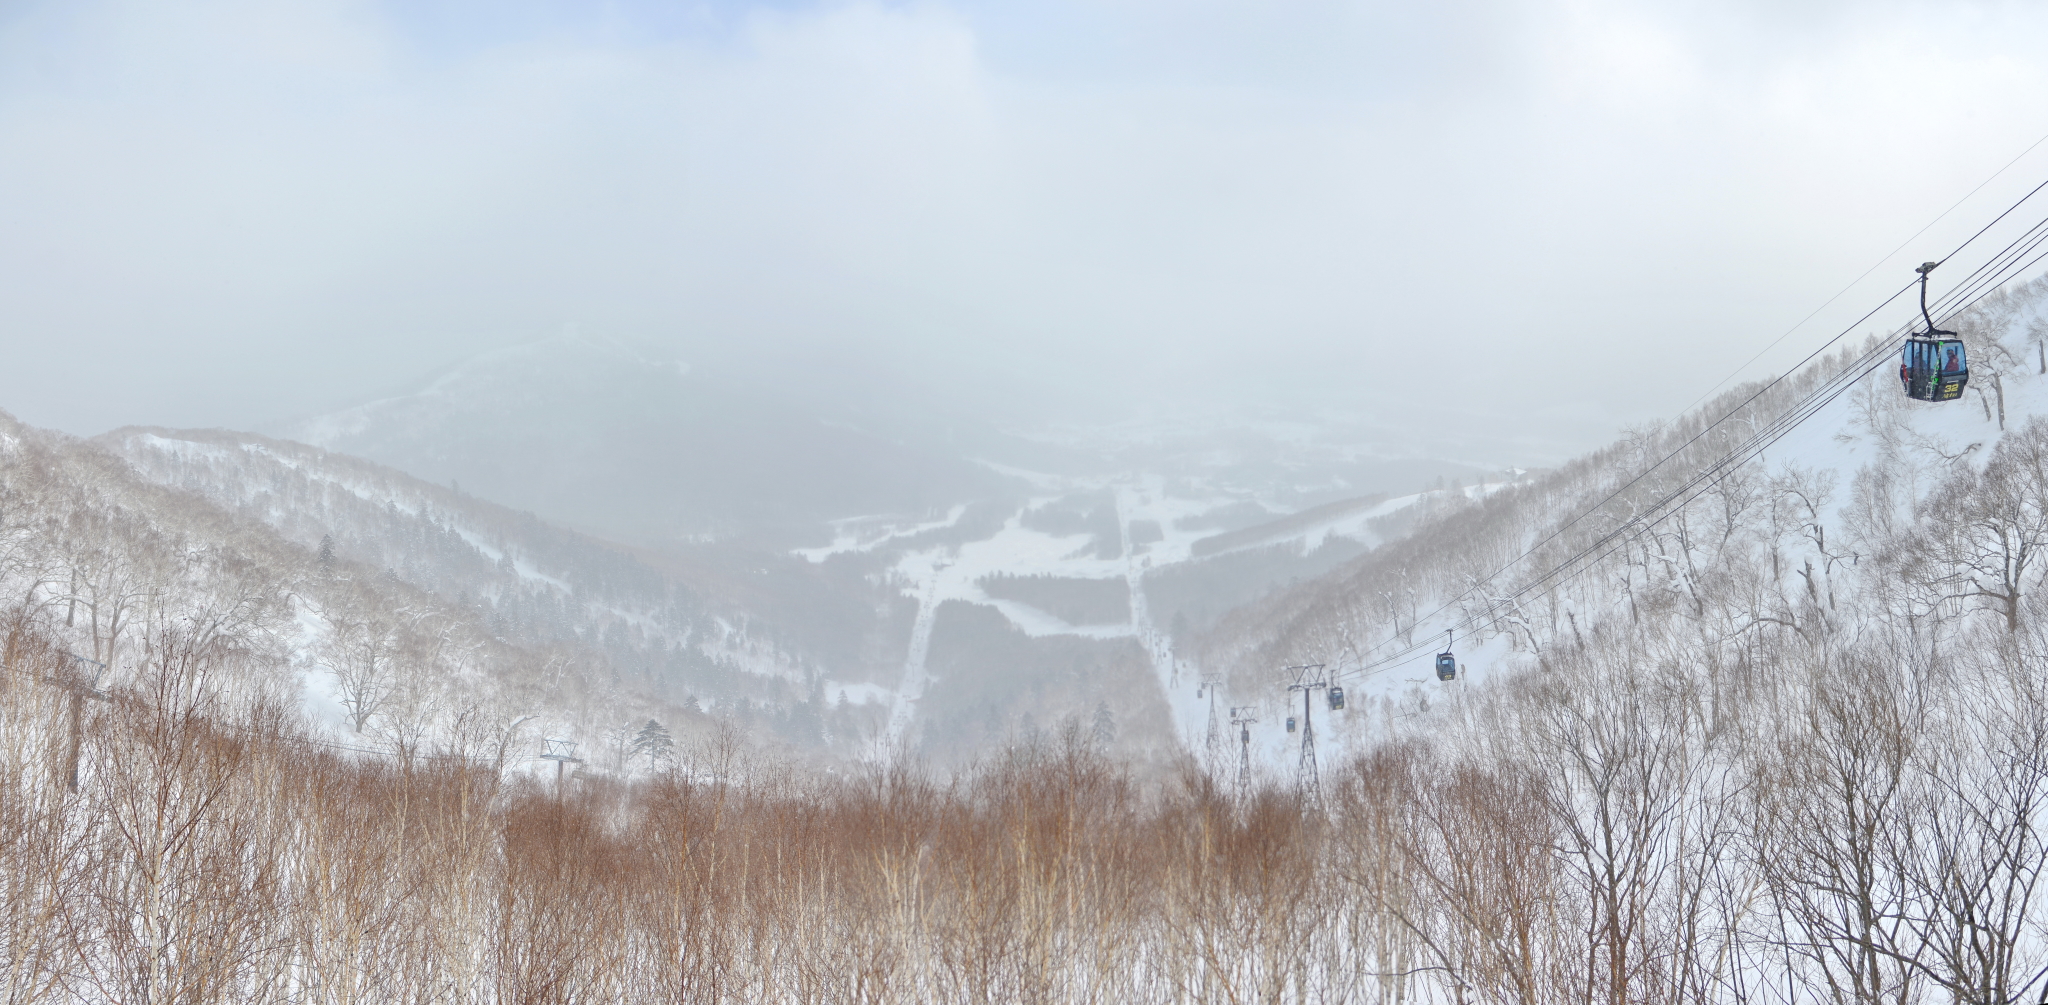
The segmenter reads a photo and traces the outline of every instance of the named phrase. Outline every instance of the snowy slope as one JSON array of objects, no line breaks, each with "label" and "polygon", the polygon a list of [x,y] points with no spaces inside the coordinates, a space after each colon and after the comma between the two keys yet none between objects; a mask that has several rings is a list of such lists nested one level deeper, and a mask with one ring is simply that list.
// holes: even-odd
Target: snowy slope
[{"label": "snowy slope", "polygon": [[[1195,658],[1204,673],[1227,679],[1225,705],[1258,709],[1252,752],[1269,772],[1292,773],[1301,739],[1275,724],[1302,711],[1278,666],[1324,661],[1352,707],[1333,716],[1317,698],[1318,749],[1324,758],[1362,751],[1373,738],[1395,734],[1496,678],[1541,664],[1546,649],[1589,636],[1611,621],[1635,623],[1659,610],[1705,607],[1697,598],[1750,569],[1766,569],[1749,623],[1736,619],[1718,631],[1734,639],[1763,617],[1805,630],[1806,623],[1849,626],[1865,615],[1851,598],[1871,589],[1883,543],[1868,528],[1879,510],[1901,525],[1927,519],[1933,494],[1983,466],[2000,439],[2033,418],[2047,416],[2048,280],[2035,280],[1996,295],[1952,323],[1971,344],[1972,381],[1963,401],[1911,402],[1900,392],[1895,354],[1748,461],[1686,490],[1688,482],[1848,363],[1850,352],[1828,357],[1741,407],[1762,385],[1739,388],[1663,427],[1642,432],[1530,482],[1422,517],[1409,538],[1239,614],[1203,639]],[[1452,684],[1437,683],[1429,663],[1451,627],[1463,628],[1454,648],[1468,676]],[[1189,680],[1175,692],[1177,705],[1207,710]],[[1682,490],[1690,502],[1663,512],[1655,503]],[[1870,501],[1878,481],[1892,487],[1882,506]],[[1677,457],[1653,471],[1652,463],[1676,450]],[[1736,417],[1703,433],[1712,418]]]},{"label": "snowy slope", "polygon": [[[0,488],[8,562],[0,573],[10,595],[26,600],[21,613],[85,658],[103,663],[108,683],[127,681],[177,637],[238,653],[232,662],[248,676],[232,685],[239,700],[289,699],[335,738],[371,751],[401,742],[432,749],[456,720],[497,728],[538,717],[538,725],[574,735],[605,681],[600,662],[557,647],[504,639],[471,606],[447,602],[378,568],[341,556],[323,558],[314,546],[288,539],[263,520],[231,510],[196,492],[156,483],[101,445],[26,427],[1,414]],[[226,454],[218,443],[171,444],[155,434],[135,433],[138,441],[155,442],[165,463],[209,468]],[[613,689],[602,698],[622,714],[671,713],[659,699],[638,688]]]},{"label": "snowy slope", "polygon": [[[622,548],[370,462],[291,442],[242,433],[127,428],[98,439],[152,481],[193,492],[276,529],[311,552],[325,545],[341,560],[383,570],[387,578],[426,590],[477,620],[480,630],[513,644],[574,654],[618,679],[619,708],[577,728],[597,735],[641,714],[644,699],[733,716],[762,742],[786,742],[801,750],[850,756],[883,712],[860,664],[807,645],[802,633],[778,630],[775,619],[710,597],[675,572],[673,556],[654,564]],[[869,631],[887,631],[888,625],[870,617]]]}]

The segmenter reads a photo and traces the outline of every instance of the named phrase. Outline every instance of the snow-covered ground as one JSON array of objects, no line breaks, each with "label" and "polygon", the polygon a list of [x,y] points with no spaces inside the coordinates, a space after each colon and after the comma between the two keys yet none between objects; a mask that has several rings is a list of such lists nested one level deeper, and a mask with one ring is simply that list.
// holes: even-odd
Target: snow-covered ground
[{"label": "snow-covered ground", "polygon": [[[1953,458],[1981,467],[2002,434],[2048,412],[2048,381],[2029,333],[2048,319],[2048,297],[2010,320],[2001,343],[2006,354],[2002,375],[2004,429],[2000,426],[1998,396],[1989,365],[1978,354],[1964,399],[1939,403],[1906,400],[1896,379],[1897,356],[1888,356],[1845,393],[1836,396],[1744,465],[1748,473],[1767,478],[1807,471],[1831,482],[1816,523],[1830,534],[1842,533],[1856,475],[1890,449],[1908,454],[1905,472],[1936,470]],[[1434,645],[1390,666],[1347,676],[1344,666],[1333,667],[1351,708],[1332,714],[1318,698],[1316,742],[1321,763],[1361,750],[1368,739],[1389,725],[1385,718],[1405,719],[1438,704],[1457,701],[1503,671],[1529,664],[1528,651],[1517,651],[1505,634],[1481,640],[1459,639],[1454,647],[1463,671],[1456,682],[1437,682],[1433,672]],[[1271,724],[1302,712],[1298,697],[1289,712],[1270,696],[1259,703],[1261,724],[1252,730],[1252,755],[1260,769],[1287,777],[1299,760],[1299,737]],[[1462,613],[1454,609],[1423,619],[1408,637],[1423,643],[1459,623]],[[1408,496],[1383,503],[1374,512],[1390,512],[1416,500]],[[1176,709],[1184,721],[1195,700],[1177,695]],[[1464,490],[1473,499],[1504,486],[1486,484]],[[1356,533],[1362,522],[1331,527],[1331,533]],[[1406,644],[1367,651],[1399,651]]]},{"label": "snow-covered ground", "polygon": [[[891,747],[901,742],[916,717],[916,707],[931,682],[926,666],[935,611],[953,600],[995,608],[1015,628],[1032,637],[1068,635],[1097,639],[1134,638],[1146,652],[1182,744],[1192,751],[1205,748],[1211,733],[1208,691],[1198,696],[1201,672],[1174,650],[1168,634],[1151,620],[1147,577],[1167,568],[1246,548],[1291,544],[1307,553],[1342,537],[1368,548],[1381,544],[1370,523],[1421,502],[1429,492],[1329,507],[1328,518],[1303,522],[1276,517],[1272,534],[1245,533],[1241,543],[1197,557],[1196,543],[1218,535],[1220,530],[1195,518],[1248,501],[1242,493],[1175,491],[1166,476],[1142,472],[1114,478],[1066,478],[1044,473],[1005,469],[1045,493],[1024,507],[1026,512],[1074,493],[1109,493],[1115,501],[1119,557],[1101,558],[1090,534],[1052,534],[1026,526],[1021,510],[986,538],[903,552],[890,569],[919,603],[905,664],[894,688],[876,687],[870,694],[893,705],[884,743]],[[980,583],[994,574],[1122,581],[1129,591],[1129,618],[1112,624],[1075,624],[1024,602],[989,596]],[[957,508],[943,520],[895,523],[872,517],[842,522],[832,545],[793,552],[813,563],[850,551],[866,551],[931,530],[957,527],[963,511]],[[1266,763],[1281,755],[1283,729],[1271,737],[1254,732],[1270,750],[1259,756]],[[1508,483],[1500,481],[1453,490],[1475,499]],[[1157,527],[1160,538],[1139,544],[1131,534],[1135,525]]]}]

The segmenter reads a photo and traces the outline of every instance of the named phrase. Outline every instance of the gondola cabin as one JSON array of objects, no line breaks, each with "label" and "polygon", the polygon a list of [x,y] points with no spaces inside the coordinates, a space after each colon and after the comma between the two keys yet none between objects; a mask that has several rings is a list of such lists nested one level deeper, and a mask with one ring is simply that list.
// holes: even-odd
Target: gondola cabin
[{"label": "gondola cabin", "polygon": [[1436,671],[1439,681],[1450,681],[1455,679],[1457,675],[1457,663],[1454,655],[1448,651],[1437,655],[1436,660]]},{"label": "gondola cabin", "polygon": [[1914,337],[1908,339],[1903,350],[1900,376],[1906,393],[1913,399],[1927,401],[1948,401],[1960,398],[1966,386],[1968,377],[1967,356],[1961,339]]},{"label": "gondola cabin", "polygon": [[1293,734],[1297,729],[1296,719],[1291,716],[1286,719],[1286,731]]},{"label": "gondola cabin", "polygon": [[1330,687],[1327,694],[1329,707],[1332,711],[1345,709],[1345,698],[1343,689],[1339,687]]}]

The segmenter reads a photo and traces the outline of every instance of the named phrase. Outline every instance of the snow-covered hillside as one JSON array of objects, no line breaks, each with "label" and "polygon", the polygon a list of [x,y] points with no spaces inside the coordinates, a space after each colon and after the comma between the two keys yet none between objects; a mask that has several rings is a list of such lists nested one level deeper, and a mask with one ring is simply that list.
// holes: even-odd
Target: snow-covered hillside
[{"label": "snow-covered hillside", "polygon": [[[1217,488],[1203,495],[1199,481],[1150,475],[1069,478],[1033,473],[1040,495],[980,528],[963,528],[964,507],[935,522],[904,526],[873,520],[844,523],[833,545],[797,552],[820,564],[856,555],[885,558],[889,575],[915,601],[917,613],[888,728],[892,742],[910,735],[921,716],[953,745],[985,746],[1043,721],[1047,712],[1141,727],[1147,757],[1168,763],[1207,732],[1208,702],[1184,699],[1202,678],[1177,649],[1217,618],[1293,580],[1329,570],[1405,533],[1414,510],[1434,508],[1450,498],[1481,498],[1510,481],[1392,497],[1368,495],[1279,515]],[[1045,664],[1076,660],[1089,664],[1086,684],[1045,702],[1063,686]],[[1031,679],[1035,704],[993,681]],[[935,680],[931,642],[936,634],[949,674]]]},{"label": "snow-covered hillside", "polygon": [[[475,357],[405,393],[293,424],[290,433],[320,447],[242,434],[142,429],[112,433],[103,440],[157,482],[191,489],[315,548],[319,542],[473,610],[505,638],[592,647],[623,675],[674,701],[758,716],[782,740],[847,749],[902,744],[951,762],[1065,720],[1107,721],[1127,756],[1170,763],[1200,712],[1167,700],[1188,674],[1174,641],[1286,583],[1317,575],[1406,530],[1420,483],[1511,479],[1452,461],[1382,451],[1386,431],[1339,417],[1268,414],[1003,432],[904,401],[876,408],[851,387],[839,403],[797,402],[602,338],[568,335]],[[1113,615],[1074,615],[1068,594],[1115,593]],[[613,545],[563,527],[594,529]]]},{"label": "snow-covered hillside", "polygon": [[[1317,706],[1317,739],[1324,757],[1343,756],[1435,721],[1427,714],[1599,634],[1683,618],[1709,647],[1738,644],[1778,630],[1816,637],[1839,631],[1853,635],[1885,611],[1902,579],[1923,578],[1929,617],[2002,617],[2006,602],[1971,549],[2018,550],[2019,544],[1958,540],[1973,503],[1967,497],[2004,439],[2048,417],[2048,278],[1997,292],[1950,322],[1971,346],[1971,384],[1964,400],[1937,404],[1906,400],[1895,377],[1897,355],[1885,356],[1852,387],[1821,404],[1781,438],[1749,451],[1754,437],[1882,340],[1841,351],[1770,387],[1761,383],[1732,389],[1688,415],[1635,432],[1605,449],[1517,485],[1418,513],[1411,536],[1237,613],[1200,641],[1201,670],[1226,679],[1226,702],[1263,713],[1252,735],[1253,757],[1269,771],[1293,775],[1300,741],[1281,725],[1302,707],[1282,666],[1326,662],[1328,679],[1346,688],[1350,708],[1334,715]],[[1455,683],[1438,682],[1430,666],[1449,629],[1457,629],[1454,650],[1467,675]],[[1953,551],[1905,570],[1900,541],[1942,542]],[[1194,684],[1183,682],[1179,701],[1193,702]]]},{"label": "snow-covered hillside", "polygon": [[[647,717],[644,701],[731,718],[760,741],[855,756],[886,712],[871,701],[824,701],[847,690],[873,698],[854,661],[834,660],[831,648],[812,646],[800,622],[789,630],[726,597],[707,597],[702,581],[694,588],[669,560],[658,567],[628,550],[373,463],[292,442],[229,432],[124,429],[97,439],[152,482],[190,492],[276,530],[301,548],[382,573],[382,579],[428,591],[494,638],[582,662],[613,683],[605,692],[642,696],[571,715],[569,708],[532,708],[530,712],[570,716],[579,739],[595,745]],[[855,631],[887,632],[888,622],[872,618]],[[867,614],[872,606],[855,598],[839,605]]]},{"label": "snow-covered hillside", "polygon": [[[6,592],[19,600],[23,626],[58,640],[105,686],[119,686],[169,647],[187,644],[228,653],[245,678],[221,686],[240,703],[271,701],[308,716],[337,740],[371,750],[416,749],[448,739],[452,723],[504,734],[524,718],[560,734],[575,730],[606,682],[597,662],[557,646],[514,643],[491,631],[474,609],[447,602],[377,568],[288,540],[261,521],[231,513],[196,494],[155,484],[99,445],[32,428],[0,415],[0,461]],[[653,695],[616,689],[608,697],[641,712],[662,708]]]},{"label": "snow-covered hillside", "polygon": [[[1757,395],[1748,387],[1549,473],[1511,473],[1420,493],[1348,495],[1342,466],[1282,458],[1271,471],[1224,439],[1194,451],[1069,439],[1060,457],[1095,448],[1096,463],[1037,469],[985,458],[970,461],[1008,487],[946,506],[824,520],[818,543],[787,550],[727,539],[630,550],[346,454],[245,434],[132,428],[100,440],[152,481],[196,492],[315,551],[320,548],[436,595],[507,643],[580,651],[650,698],[753,719],[764,736],[856,754],[900,744],[951,761],[1063,720],[1097,723],[1129,757],[1163,764],[1189,749],[1216,765],[1235,759],[1221,724],[1235,708],[1257,717],[1251,752],[1269,771],[1291,770],[1300,740],[1283,726],[1301,707],[1275,667],[1321,662],[1352,704],[1336,715],[1317,705],[1318,739],[1336,757],[1429,719],[1422,712],[1609,623],[1704,597],[1761,567],[1771,572],[1724,628],[1730,637],[1763,623],[1800,625],[1817,597],[1834,604],[1877,545],[1858,537],[1857,483],[1882,473],[1907,511],[1950,471],[1982,464],[2002,429],[2048,407],[2039,358],[2039,286],[2003,295],[1967,319],[1975,354],[1970,398],[1938,407],[1900,401],[1880,370],[1681,508],[1640,529],[1630,524],[1844,364],[1840,356]],[[388,421],[396,428],[437,409],[435,421],[488,424],[481,402],[532,376],[533,355],[574,372],[592,354],[666,381],[686,374],[573,338],[463,367],[417,395],[315,423],[329,440]],[[1466,678],[1438,684],[1426,666],[1449,628]],[[620,728],[601,714],[583,728],[593,735]],[[619,376],[601,368],[570,381],[599,382]]]},{"label": "snow-covered hillside", "polygon": [[[1276,498],[1196,471],[1074,474],[1007,466],[1024,496],[835,521],[829,539],[773,550],[721,542],[631,553],[348,457],[238,434],[127,430],[98,445],[0,424],[0,589],[16,597],[0,700],[0,841],[17,918],[71,918],[0,927],[13,946],[69,946],[21,968],[54,987],[76,968],[103,988],[176,939],[178,960],[232,931],[244,955],[216,985],[369,987],[401,959],[414,986],[501,987],[475,961],[548,987],[523,960],[576,967],[589,988],[702,987],[732,1000],[815,997],[811,988],[959,988],[958,998],[1271,999],[1279,1001],[2035,1001],[2048,961],[2048,319],[2048,281],[2035,281],[1954,318],[1974,353],[1970,398],[1936,406],[1902,399],[1880,338],[1557,469],[1404,495]],[[808,774],[742,753],[736,733],[646,691],[612,657],[716,639],[775,639],[805,693],[754,724],[828,729],[824,676],[767,610],[832,610],[819,597],[866,598],[903,647],[860,664],[895,672],[841,687],[871,712],[872,740],[931,756],[997,748],[941,782],[911,758]],[[580,739],[578,773],[508,779],[539,737]],[[1454,629],[1460,679],[1436,682],[1425,662]],[[1179,768],[1159,786],[1133,785],[1133,762]],[[311,735],[288,720],[308,708],[328,721]]]}]

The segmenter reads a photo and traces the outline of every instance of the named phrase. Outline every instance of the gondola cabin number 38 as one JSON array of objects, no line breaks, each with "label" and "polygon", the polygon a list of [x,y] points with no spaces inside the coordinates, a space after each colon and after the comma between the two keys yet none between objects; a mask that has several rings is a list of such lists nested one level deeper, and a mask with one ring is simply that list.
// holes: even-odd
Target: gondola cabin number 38
[{"label": "gondola cabin number 38", "polygon": [[1957,333],[1936,328],[1927,307],[1926,292],[1928,274],[1940,263],[1928,262],[1918,268],[1921,305],[1927,330],[1913,333],[1904,345],[1899,373],[1904,391],[1913,399],[1927,401],[1948,401],[1960,398],[1968,381],[1967,356],[1963,342],[1954,337]]}]

